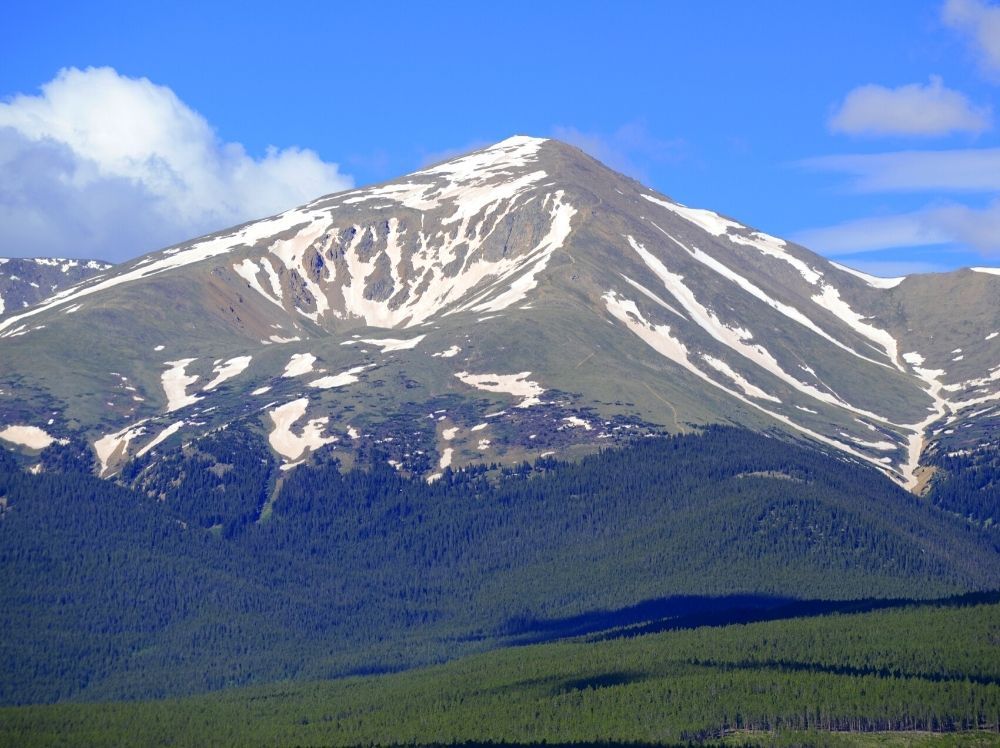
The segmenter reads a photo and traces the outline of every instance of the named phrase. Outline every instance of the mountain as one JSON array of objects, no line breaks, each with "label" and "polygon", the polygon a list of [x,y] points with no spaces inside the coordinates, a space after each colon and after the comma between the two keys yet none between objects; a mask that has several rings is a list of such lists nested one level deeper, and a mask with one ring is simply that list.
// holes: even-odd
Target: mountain
[{"label": "mountain", "polygon": [[376,452],[403,473],[435,479],[447,468],[480,462],[514,463],[543,456],[569,457],[659,432],[685,432],[704,424],[729,423],[788,435],[878,469],[908,489],[920,489],[937,457],[996,448],[1000,406],[1000,269],[986,268],[891,279],[869,277],[709,210],[687,207],[613,171],[562,142],[520,136],[381,185],[329,195],[298,208],[144,256],[0,320],[0,438],[14,448],[38,449],[63,440],[90,444],[101,476],[115,476],[131,461],[197,443],[222,427],[247,426],[292,469],[323,448],[347,464]]},{"label": "mountain", "polygon": [[[889,280],[864,276],[710,211],[682,206],[557,141],[517,137],[388,183],[346,192],[120,264],[0,320],[0,451],[0,689],[0,704],[178,695],[248,683],[397,670],[491,648],[580,634],[601,621],[630,626],[665,613],[688,616],[814,601],[931,597],[1000,587],[997,409],[1000,404],[1000,278],[991,268]],[[929,499],[915,494],[935,469]]]},{"label": "mountain", "polygon": [[77,284],[111,268],[109,263],[93,260],[81,260],[50,258],[0,258],[0,316],[14,314],[39,302],[62,290]]}]

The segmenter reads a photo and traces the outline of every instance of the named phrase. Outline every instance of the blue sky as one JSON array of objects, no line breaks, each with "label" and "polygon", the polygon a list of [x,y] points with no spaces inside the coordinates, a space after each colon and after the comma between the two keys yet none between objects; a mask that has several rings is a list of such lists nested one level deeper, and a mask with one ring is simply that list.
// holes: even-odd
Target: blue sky
[{"label": "blue sky", "polygon": [[118,261],[203,232],[292,206],[327,191],[390,179],[440,157],[520,133],[566,139],[677,200],[719,212],[878,274],[1000,264],[1000,146],[994,102],[1000,89],[1000,5],[983,0],[859,2],[535,2],[502,3],[233,3],[19,3],[6,10],[0,39],[0,255],[96,255]]}]

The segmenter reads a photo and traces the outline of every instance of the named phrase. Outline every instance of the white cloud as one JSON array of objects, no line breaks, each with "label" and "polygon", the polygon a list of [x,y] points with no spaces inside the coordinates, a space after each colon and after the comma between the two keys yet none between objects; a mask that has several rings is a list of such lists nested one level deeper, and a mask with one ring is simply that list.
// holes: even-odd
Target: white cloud
[{"label": "white cloud", "polygon": [[991,74],[1000,75],[1000,6],[988,3],[981,0],[946,0],[941,13],[946,24],[962,32],[970,38],[985,70]]},{"label": "white cloud", "polygon": [[917,211],[901,214],[863,218],[832,226],[801,231],[794,236],[794,241],[824,254],[847,255],[896,248],[956,244],[966,246],[985,257],[1000,257],[1000,199],[996,199],[981,209],[953,203],[929,206]]},{"label": "white cloud", "polygon": [[577,147],[611,168],[641,181],[648,181],[644,164],[677,162],[685,157],[686,143],[681,139],[663,140],[649,133],[645,124],[640,121],[627,123],[611,133],[583,132],[574,127],[558,126],[553,127],[553,137]]},{"label": "white cloud", "polygon": [[222,143],[208,122],[164,86],[120,75],[111,68],[68,69],[41,87],[41,95],[18,95],[0,104],[0,255],[28,255],[95,256],[117,261],[243,221],[275,213],[322,195],[354,186],[352,179],[310,150],[270,148],[262,158],[252,158],[239,143]]},{"label": "white cloud", "polygon": [[844,173],[855,177],[850,187],[859,192],[911,192],[934,191],[967,192],[994,192],[1000,190],[1000,148],[983,148],[934,151],[904,151],[875,154],[857,154],[816,157],[799,162],[800,166],[815,170]]},{"label": "white cloud", "polygon": [[991,127],[991,113],[988,108],[975,106],[961,93],[945,87],[940,77],[932,76],[928,85],[908,84],[894,89],[873,84],[861,86],[850,91],[841,105],[831,118],[829,125],[833,132],[857,135],[873,135],[935,136],[958,132],[980,133]]}]

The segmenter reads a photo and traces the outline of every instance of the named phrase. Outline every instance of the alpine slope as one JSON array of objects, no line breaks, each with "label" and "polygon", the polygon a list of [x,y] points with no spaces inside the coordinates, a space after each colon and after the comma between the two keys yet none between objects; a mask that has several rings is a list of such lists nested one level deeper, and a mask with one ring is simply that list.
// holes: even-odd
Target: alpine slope
[{"label": "alpine slope", "polygon": [[573,147],[554,140],[518,136],[384,184],[324,196],[295,209],[171,247],[113,267],[0,318],[0,444],[30,454],[57,442],[85,444],[100,474],[111,478],[135,460],[152,461],[174,449],[192,450],[208,433],[237,425],[259,435],[290,469],[330,453],[347,464],[362,458],[384,459],[405,473],[436,480],[447,469],[480,462],[510,463],[546,456],[567,457],[662,432],[690,431],[711,423],[734,423],[800,441],[874,467],[910,490],[919,491],[929,475],[928,456],[994,447],[1000,438],[1000,269],[986,267],[886,279],[866,275],[707,209],[688,207],[607,168]]}]

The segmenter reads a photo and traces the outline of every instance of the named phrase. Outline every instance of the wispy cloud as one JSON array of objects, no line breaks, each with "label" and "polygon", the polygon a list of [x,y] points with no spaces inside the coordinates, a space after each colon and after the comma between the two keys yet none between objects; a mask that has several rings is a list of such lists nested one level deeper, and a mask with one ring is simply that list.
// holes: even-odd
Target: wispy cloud
[{"label": "wispy cloud", "polygon": [[1000,78],[1000,5],[988,3],[983,0],[946,0],[943,7],[942,16],[945,23],[964,34],[972,44],[984,69],[992,76]]},{"label": "wispy cloud", "polygon": [[988,259],[1000,257],[1000,200],[994,200],[983,208],[975,208],[955,203],[948,203],[928,206],[920,210],[901,214],[862,218],[830,226],[800,231],[792,237],[794,241],[824,254],[837,255],[848,255],[889,249],[956,244],[966,246]]},{"label": "wispy cloud", "polygon": [[686,156],[687,143],[682,139],[663,139],[651,134],[643,121],[635,121],[623,125],[611,133],[585,132],[570,126],[554,126],[552,136],[577,147],[608,166],[641,181],[648,181],[647,169],[650,165],[677,162]]},{"label": "wispy cloud", "polygon": [[794,241],[821,253],[833,255],[845,255],[875,251],[890,248],[938,245],[948,243],[949,237],[939,228],[929,223],[922,212],[857,219],[830,226],[815,228],[798,232],[792,237]]},{"label": "wispy cloud", "polygon": [[420,159],[420,168],[424,168],[439,163],[479,150],[486,148],[494,144],[484,139],[473,139],[462,146],[423,153]]},{"label": "wispy cloud", "polygon": [[829,121],[831,131],[845,134],[871,136],[899,135],[906,136],[938,136],[958,132],[980,133],[990,129],[993,117],[989,108],[975,106],[962,93],[945,87],[940,77],[932,76],[928,85],[911,84],[893,88],[872,84],[860,86],[849,92]]},{"label": "wispy cloud", "polygon": [[[921,248],[960,254],[966,259],[976,256],[996,259],[1000,254],[1000,147],[973,149],[913,150],[879,153],[832,155],[799,161],[800,168],[847,176],[847,190],[862,194],[926,193],[934,200],[920,209],[885,215],[863,217],[838,224],[799,231],[794,240],[831,256],[886,252],[893,255],[851,264],[868,264],[870,273],[878,263],[914,262]],[[972,103],[964,94],[947,88],[939,77],[932,76],[927,85],[913,84],[892,88],[875,85],[861,86],[850,92],[828,122],[831,131],[856,135],[936,136],[959,132],[980,133],[992,128],[992,110]],[[966,34],[985,69],[1000,76],[1000,5],[982,0],[945,0],[941,11],[945,24]],[[985,195],[988,202],[973,205],[960,203],[958,195]]]},{"label": "wispy cloud", "polygon": [[146,80],[124,77],[111,68],[68,69],[41,87],[40,95],[19,95],[0,104],[0,255],[29,255],[96,256],[116,261],[215,229],[278,212],[321,195],[353,186],[352,178],[310,150],[269,148],[263,157],[254,158],[238,143],[221,143],[208,121],[178,98],[171,89]]},{"label": "wispy cloud", "polygon": [[875,154],[854,154],[817,157],[798,162],[799,166],[813,170],[846,174],[854,178],[850,184],[852,190],[860,192],[1000,192],[1000,148],[904,151]]}]

